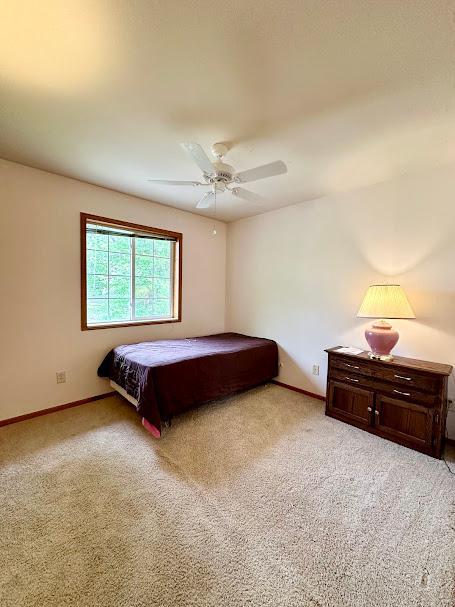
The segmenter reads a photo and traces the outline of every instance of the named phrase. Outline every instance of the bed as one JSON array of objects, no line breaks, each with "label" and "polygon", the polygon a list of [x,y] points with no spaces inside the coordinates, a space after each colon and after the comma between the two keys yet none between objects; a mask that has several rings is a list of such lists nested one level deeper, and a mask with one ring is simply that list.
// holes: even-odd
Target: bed
[{"label": "bed", "polygon": [[278,375],[278,349],[275,341],[233,333],[223,333],[214,335],[193,338],[164,340],[117,346],[108,353],[98,369],[98,376],[109,378],[112,386],[133,404],[143,419],[144,426],[156,436],[160,436],[164,424],[169,423],[174,416],[196,406],[267,382]]}]

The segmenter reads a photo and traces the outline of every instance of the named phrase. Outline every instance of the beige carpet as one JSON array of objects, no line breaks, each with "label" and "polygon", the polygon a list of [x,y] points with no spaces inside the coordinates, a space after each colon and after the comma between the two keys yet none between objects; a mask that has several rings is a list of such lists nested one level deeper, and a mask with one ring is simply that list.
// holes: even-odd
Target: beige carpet
[{"label": "beige carpet", "polygon": [[304,607],[449,607],[453,605],[455,479],[443,463],[324,417],[322,403],[275,386],[267,386],[204,408],[176,420],[161,442],[149,437],[126,402],[115,397],[0,429],[1,459],[0,606],[41,607],[237,606]]}]

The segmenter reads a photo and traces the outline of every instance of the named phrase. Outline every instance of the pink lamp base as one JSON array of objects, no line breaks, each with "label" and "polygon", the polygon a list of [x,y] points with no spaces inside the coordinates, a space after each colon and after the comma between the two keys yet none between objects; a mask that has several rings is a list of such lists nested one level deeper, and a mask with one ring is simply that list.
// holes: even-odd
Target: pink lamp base
[{"label": "pink lamp base", "polygon": [[384,320],[380,320],[374,322],[371,328],[370,328],[365,331],[365,337],[371,349],[370,358],[388,361],[393,360],[393,357],[390,353],[397,343],[399,339],[399,335],[398,331],[394,330],[390,324]]}]

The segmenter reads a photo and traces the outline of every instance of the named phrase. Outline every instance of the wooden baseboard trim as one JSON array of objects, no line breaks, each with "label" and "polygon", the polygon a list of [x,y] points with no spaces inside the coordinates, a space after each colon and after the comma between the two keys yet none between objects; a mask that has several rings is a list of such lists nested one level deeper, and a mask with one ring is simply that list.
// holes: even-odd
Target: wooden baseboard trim
[{"label": "wooden baseboard trim", "polygon": [[116,394],[115,390],[110,392],[90,397],[76,401],[64,404],[33,412],[15,417],[2,420],[0,420],[0,427],[19,422],[44,415],[85,404],[105,398]]},{"label": "wooden baseboard trim", "polygon": [[306,395],[319,400],[324,401],[326,400],[326,397],[294,386],[281,382],[277,380],[272,380],[272,384],[273,383],[287,389]]}]

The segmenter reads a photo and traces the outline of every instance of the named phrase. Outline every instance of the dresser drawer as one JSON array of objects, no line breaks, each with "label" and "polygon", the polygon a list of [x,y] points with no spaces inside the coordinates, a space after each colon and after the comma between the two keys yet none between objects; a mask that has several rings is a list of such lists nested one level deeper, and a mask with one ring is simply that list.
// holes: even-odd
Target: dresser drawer
[{"label": "dresser drawer", "polygon": [[339,368],[332,364],[329,369],[329,378],[334,380],[364,388],[374,388],[376,384],[374,377],[370,374],[361,375],[362,371],[359,369],[347,369]]},{"label": "dresser drawer", "polygon": [[354,361],[340,357],[334,356],[330,362],[331,367],[335,368],[342,371],[349,373],[359,374],[367,376],[371,376],[372,374],[371,364],[367,362],[358,361]]},{"label": "dresser drawer", "polygon": [[376,380],[375,385],[376,391],[380,393],[394,398],[416,403],[429,407],[433,407],[437,403],[438,399],[436,394],[430,394],[413,388],[408,386],[407,387],[388,384],[387,383]]},{"label": "dresser drawer", "polygon": [[418,373],[405,369],[403,371],[398,368],[390,368],[378,366],[372,368],[372,372],[375,378],[382,380],[391,382],[396,385],[402,386],[405,393],[416,389],[425,391],[429,393],[436,393],[440,387],[439,382],[437,377]]}]

